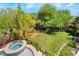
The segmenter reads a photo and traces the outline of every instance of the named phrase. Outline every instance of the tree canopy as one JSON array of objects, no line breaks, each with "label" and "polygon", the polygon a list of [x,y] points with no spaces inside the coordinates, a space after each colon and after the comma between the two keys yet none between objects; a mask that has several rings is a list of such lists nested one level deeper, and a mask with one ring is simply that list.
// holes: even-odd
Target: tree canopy
[{"label": "tree canopy", "polygon": [[24,33],[29,31],[29,27],[30,28],[35,25],[35,21],[30,14],[24,13],[21,8],[21,5],[19,3],[18,6],[16,9],[6,8],[8,9],[3,9],[0,13],[1,14],[0,17],[0,27],[1,29],[5,29],[7,32],[8,30],[15,35],[14,33],[18,34],[18,38],[19,37],[24,34]]},{"label": "tree canopy", "polygon": [[49,28],[60,28],[64,27],[64,25],[68,23],[68,22],[71,18],[70,11],[68,10],[57,10],[56,8],[49,4],[46,4],[42,7],[41,7],[39,11],[38,12],[38,13],[37,17],[39,21],[39,25],[43,27],[44,28],[48,29]]}]

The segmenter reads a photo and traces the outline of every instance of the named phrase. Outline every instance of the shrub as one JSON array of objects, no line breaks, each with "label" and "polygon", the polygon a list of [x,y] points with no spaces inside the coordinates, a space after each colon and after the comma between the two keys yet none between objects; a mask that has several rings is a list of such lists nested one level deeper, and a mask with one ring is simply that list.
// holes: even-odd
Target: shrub
[{"label": "shrub", "polygon": [[77,47],[76,46],[76,40],[72,38],[71,40],[70,38],[68,45],[73,48]]}]

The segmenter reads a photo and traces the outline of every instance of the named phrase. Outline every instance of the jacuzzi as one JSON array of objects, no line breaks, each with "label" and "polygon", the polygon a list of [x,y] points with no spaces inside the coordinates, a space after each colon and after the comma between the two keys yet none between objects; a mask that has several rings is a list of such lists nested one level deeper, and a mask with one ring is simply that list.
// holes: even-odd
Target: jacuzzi
[{"label": "jacuzzi", "polygon": [[11,42],[7,45],[6,46],[4,52],[9,55],[17,55],[21,53],[25,50],[26,46],[26,41],[24,40],[16,40],[12,42]]},{"label": "jacuzzi", "polygon": [[33,56],[37,55],[37,51],[36,50],[32,45],[28,44],[27,43],[25,40],[15,40],[11,42],[4,47],[5,48],[0,49],[0,56]]}]

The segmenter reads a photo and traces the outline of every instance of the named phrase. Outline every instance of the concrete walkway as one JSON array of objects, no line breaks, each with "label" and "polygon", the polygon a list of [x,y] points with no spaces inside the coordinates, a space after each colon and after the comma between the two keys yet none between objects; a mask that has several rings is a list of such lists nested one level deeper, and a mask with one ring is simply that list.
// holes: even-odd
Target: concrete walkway
[{"label": "concrete walkway", "polygon": [[74,56],[79,56],[79,50],[76,55]]},{"label": "concrete walkway", "polygon": [[44,56],[44,55],[41,51],[37,51],[35,47],[33,45],[29,44],[28,45],[27,43],[26,48],[30,48],[32,51],[35,57],[36,56]]}]

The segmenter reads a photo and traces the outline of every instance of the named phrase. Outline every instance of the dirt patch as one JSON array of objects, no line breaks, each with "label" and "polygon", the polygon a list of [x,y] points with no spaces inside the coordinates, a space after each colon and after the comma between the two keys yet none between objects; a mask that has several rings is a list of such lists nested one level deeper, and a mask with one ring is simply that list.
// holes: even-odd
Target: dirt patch
[{"label": "dirt patch", "polygon": [[38,33],[32,33],[34,34],[30,37],[33,38],[36,36],[37,36]]},{"label": "dirt patch", "polygon": [[35,35],[36,37],[38,33],[34,32],[36,33],[27,33],[26,37],[27,39],[31,39],[35,37]]}]

